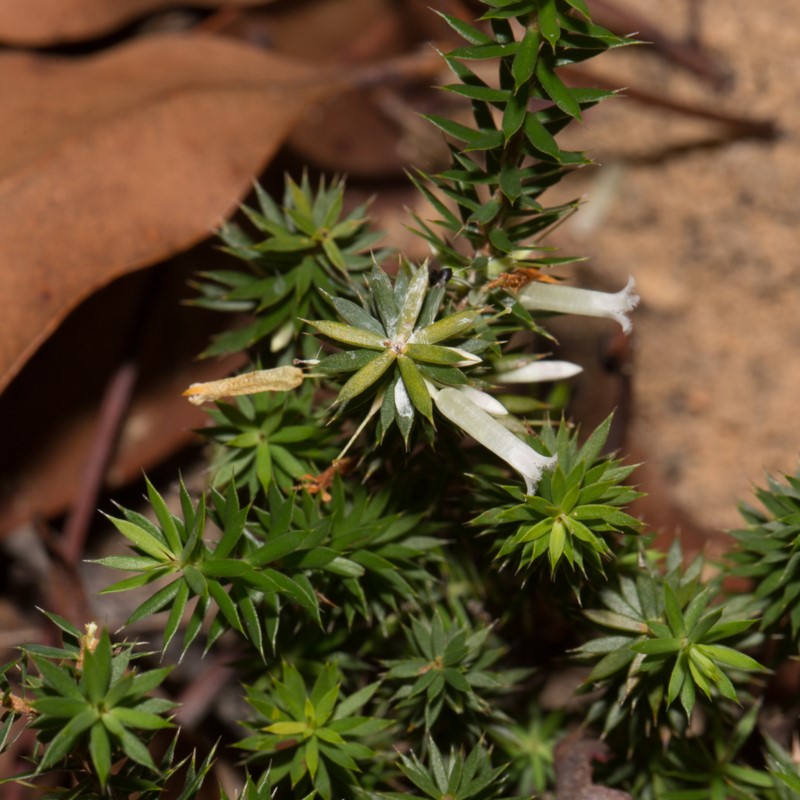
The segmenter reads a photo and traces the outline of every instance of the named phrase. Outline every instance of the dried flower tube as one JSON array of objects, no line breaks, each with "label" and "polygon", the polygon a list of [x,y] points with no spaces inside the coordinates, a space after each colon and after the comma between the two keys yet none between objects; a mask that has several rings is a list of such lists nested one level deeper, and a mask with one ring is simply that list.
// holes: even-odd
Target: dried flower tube
[{"label": "dried flower tube", "polygon": [[193,384],[182,393],[193,403],[197,405],[227,397],[251,394],[267,391],[289,391],[301,386],[304,377],[303,372],[300,368],[293,366],[282,366],[276,368],[245,373],[222,380]]}]

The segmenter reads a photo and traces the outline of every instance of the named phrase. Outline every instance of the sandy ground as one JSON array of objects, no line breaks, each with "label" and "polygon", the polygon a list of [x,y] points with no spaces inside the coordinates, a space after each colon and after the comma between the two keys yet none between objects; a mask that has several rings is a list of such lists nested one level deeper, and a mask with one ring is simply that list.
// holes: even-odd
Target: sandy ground
[{"label": "sandy ground", "polygon": [[[627,52],[607,54],[597,71],[635,86],[737,114],[775,118],[783,134],[776,142],[748,140],[712,144],[722,127],[623,100],[612,100],[590,114],[585,130],[573,133],[574,146],[589,146],[603,167],[579,173],[564,192],[586,194],[589,202],[559,233],[559,243],[592,258],[593,266],[621,288],[630,273],[634,275],[643,301],[635,315],[636,402],[632,438],[665,478],[676,498],[700,523],[717,529],[738,525],[737,499],[750,499],[753,484],[763,483],[763,472],[795,472],[800,451],[800,260],[797,241],[800,218],[800,117],[799,4],[794,0],[774,0],[755,8],[744,0],[704,2],[700,39],[732,71],[731,86],[720,92],[660,59]],[[644,0],[629,0],[628,6],[655,19],[674,35],[685,36],[692,19],[685,0],[662,0],[657,12]]]}]

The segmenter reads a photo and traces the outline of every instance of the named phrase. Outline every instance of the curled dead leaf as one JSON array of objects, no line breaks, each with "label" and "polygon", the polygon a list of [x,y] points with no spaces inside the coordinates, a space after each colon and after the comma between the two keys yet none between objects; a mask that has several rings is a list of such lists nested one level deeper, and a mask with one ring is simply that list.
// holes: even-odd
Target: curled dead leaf
[{"label": "curled dead leaf", "polygon": [[[185,7],[186,3],[174,0],[73,0],[26,0],[26,3],[0,2],[0,41],[16,45],[43,46],[64,42],[77,41],[101,35],[149,13],[174,7]],[[194,0],[192,6],[212,8],[220,6],[249,6],[261,4],[266,0]]]},{"label": "curled dead leaf", "polygon": [[582,738],[579,730],[563,739],[556,745],[554,753],[554,765],[557,789],[556,800],[634,800],[627,792],[592,783],[592,761],[607,761],[610,754],[608,746],[600,740]]},{"label": "curled dead leaf", "polygon": [[233,208],[309,106],[346,80],[334,69],[322,74],[306,65],[223,38],[200,35],[164,35],[141,39],[99,55],[73,61],[21,53],[0,53],[0,70],[8,79],[0,84],[0,105],[4,118],[15,120],[0,131],[0,297],[6,298],[0,340],[0,392],[30,356],[82,299],[118,276],[163,259],[205,238]]}]

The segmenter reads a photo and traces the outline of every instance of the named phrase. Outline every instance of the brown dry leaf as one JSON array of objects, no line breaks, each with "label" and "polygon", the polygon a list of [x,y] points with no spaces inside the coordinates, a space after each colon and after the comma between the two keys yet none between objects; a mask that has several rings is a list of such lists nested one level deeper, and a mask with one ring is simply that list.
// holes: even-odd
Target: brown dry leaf
[{"label": "brown dry leaf", "polygon": [[[266,12],[251,12],[231,23],[239,35],[246,33],[247,28],[254,26],[260,28],[260,35],[267,38],[277,53],[312,60],[318,63],[338,62],[358,42],[373,29],[396,19],[400,12],[394,0],[320,0],[309,3],[284,3],[268,8]],[[395,36],[385,43],[381,52],[372,54],[373,60],[401,52],[404,48],[402,39]]]},{"label": "brown dry leaf", "polygon": [[581,738],[580,730],[559,741],[554,752],[554,766],[556,777],[556,800],[632,800],[630,793],[592,783],[592,761],[604,761],[608,759],[610,748],[601,740]]},{"label": "brown dry leaf", "polygon": [[337,70],[320,71],[227,39],[201,35],[163,35],[134,41],[111,52],[75,61],[18,53],[0,54],[0,104],[4,119],[15,122],[0,129],[0,296],[5,301],[0,342],[0,392],[71,309],[90,293],[120,275],[165,258],[203,239],[232,209],[308,107],[344,80]]},{"label": "brown dry leaf", "polygon": [[432,138],[435,150],[447,151],[440,132],[418,116],[433,104],[439,114],[446,97],[430,85],[448,81],[446,67],[427,42],[450,36],[456,47],[457,39],[431,7],[453,12],[445,0],[406,0],[402,4],[389,0],[327,0],[313,3],[277,5],[264,12],[252,11],[235,18],[226,29],[244,38],[268,41],[277,52],[327,65],[332,63],[379,64],[405,56],[407,62],[384,80],[365,80],[366,86],[336,96],[315,107],[306,124],[293,129],[288,144],[301,163],[311,164],[322,170],[375,180],[400,177],[409,166],[434,170],[427,152]]},{"label": "brown dry leaf", "polygon": [[[0,399],[0,416],[13,422],[4,430],[0,474],[0,538],[32,519],[53,517],[67,510],[82,490],[85,470],[98,429],[98,412],[105,386],[119,364],[132,358],[140,376],[106,476],[106,489],[113,490],[141,477],[142,470],[149,471],[179,449],[199,440],[192,430],[207,425],[208,414],[187,402],[181,393],[188,383],[218,379],[243,366],[243,355],[198,362],[194,358],[221,323],[217,315],[181,304],[189,292],[186,284],[197,269],[218,267],[230,258],[217,252],[213,243],[208,242],[161,265],[126,275],[91,296],[74,311],[29,362]],[[147,319],[138,321],[144,307]]]},{"label": "brown dry leaf", "polygon": [[[45,46],[57,43],[77,41],[98,36],[121,26],[144,15],[173,7],[185,7],[186,3],[179,0],[27,0],[23,2],[0,2],[0,41],[19,46]],[[195,0],[191,5],[198,7],[215,8],[221,6],[251,6],[264,3],[268,0]]]},{"label": "brown dry leaf", "polygon": [[[193,429],[204,427],[208,418],[198,409],[188,405],[180,393],[180,387],[187,382],[215,378],[230,371],[240,363],[231,357],[219,363],[206,362],[189,364],[183,369],[138,393],[126,418],[117,450],[109,469],[106,484],[108,489],[117,489],[141,477],[142,471],[151,470],[172,453],[196,440]],[[69,426],[61,426],[48,443],[49,447],[43,450],[16,472],[0,493],[0,539],[17,527],[34,518],[50,518],[66,512],[81,488],[81,479],[86,466],[87,453],[97,428],[97,408],[88,408],[69,418]]]}]

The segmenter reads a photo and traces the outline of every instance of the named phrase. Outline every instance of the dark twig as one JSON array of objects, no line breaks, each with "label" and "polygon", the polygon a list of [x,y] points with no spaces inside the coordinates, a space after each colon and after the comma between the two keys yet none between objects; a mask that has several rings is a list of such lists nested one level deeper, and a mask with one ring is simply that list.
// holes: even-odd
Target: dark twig
[{"label": "dark twig", "polygon": [[204,718],[218,697],[220,691],[229,681],[234,672],[233,668],[226,663],[230,660],[230,656],[221,654],[206,667],[183,691],[176,700],[181,704],[176,713],[176,721],[182,726],[192,729]]},{"label": "dark twig", "polygon": [[[762,119],[747,117],[716,110],[706,106],[675,99],[663,94],[657,94],[641,89],[629,86],[621,90],[623,95],[644,105],[649,105],[693,117],[725,124],[739,137],[773,140],[780,136],[780,130],[774,119]],[[598,88],[614,90],[619,88],[619,81],[609,80],[585,69],[569,67],[561,72],[563,78],[570,84],[581,83],[590,83]]]},{"label": "dark twig", "polygon": [[116,445],[130,402],[139,371],[137,363],[132,360],[125,360],[117,367],[107,384],[101,403],[98,421],[90,451],[81,480],[78,495],[64,527],[62,545],[62,550],[65,560],[71,564],[77,564],[84,551],[86,538],[91,520],[96,511],[98,497],[103,485],[107,469],[115,451]]},{"label": "dark twig", "polygon": [[590,0],[593,21],[621,35],[633,33],[640,39],[649,43],[658,52],[671,62],[687,70],[720,89],[728,85],[731,78],[730,70],[725,67],[705,49],[699,43],[697,31],[693,29],[685,42],[668,35],[656,25],[645,17],[629,9],[621,8],[611,0]]},{"label": "dark twig", "polygon": [[64,527],[61,542],[61,551],[65,560],[71,564],[77,564],[83,554],[91,520],[96,510],[108,467],[115,452],[139,373],[139,365],[148,332],[152,330],[153,310],[153,299],[161,296],[158,290],[164,278],[164,270],[154,269],[140,285],[138,296],[121,350],[119,363],[108,380],[101,403],[94,437],[81,479],[80,490]]},{"label": "dark twig", "polygon": [[592,782],[592,761],[607,761],[610,754],[608,747],[604,742],[594,739],[583,739],[579,730],[560,741],[554,750],[554,765],[557,789],[556,800],[632,800],[631,795],[626,792],[598,785]]}]

